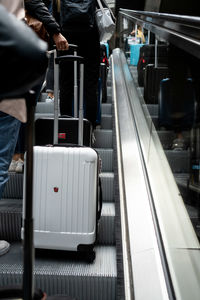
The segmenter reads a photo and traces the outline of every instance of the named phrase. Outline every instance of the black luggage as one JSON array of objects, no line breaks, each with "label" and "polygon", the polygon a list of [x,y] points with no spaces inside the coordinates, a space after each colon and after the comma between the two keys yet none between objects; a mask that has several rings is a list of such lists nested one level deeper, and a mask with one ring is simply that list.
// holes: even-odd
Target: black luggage
[{"label": "black luggage", "polygon": [[109,64],[108,58],[107,55],[107,50],[106,45],[102,44],[101,43],[100,50],[100,62],[101,60],[100,67],[100,73],[101,89],[101,93],[102,103],[106,103],[107,101],[107,75]]},{"label": "black luggage", "polygon": [[145,69],[144,86],[144,99],[146,104],[157,104],[158,102],[158,97],[159,93],[160,85],[161,80],[168,77],[169,75],[169,71],[168,67],[160,67],[162,66],[154,67],[156,66],[152,64],[148,64]]},{"label": "black luggage", "polygon": [[[59,116],[58,135],[58,144],[63,143],[78,144],[78,118],[70,118],[62,116],[60,118]],[[52,145],[54,143],[53,134],[54,122],[54,118],[50,117],[46,118],[45,117],[41,117],[35,121],[35,145],[42,146],[50,144]],[[85,119],[82,121],[84,122],[83,129],[84,134],[83,139],[83,145],[86,146],[91,146],[91,125],[89,121]]]},{"label": "black luggage", "polygon": [[[75,61],[74,64],[74,117],[66,116],[59,116],[58,128],[54,128],[55,124],[54,123],[54,118],[50,117],[45,117],[38,118],[35,122],[35,145],[41,145],[54,144],[54,135],[55,137],[54,130],[58,133],[58,139],[59,143],[79,144],[78,137],[78,133],[79,121],[80,117],[83,117],[83,105],[79,106],[79,110],[77,113],[78,103],[78,96],[77,89],[78,91],[77,72],[77,64]],[[55,63],[54,66],[54,99],[55,97],[54,106],[54,113],[57,117],[59,112],[58,106],[59,84],[59,65]],[[83,118],[83,146],[91,146],[92,138],[92,128],[91,123],[87,120]],[[77,45],[70,45],[71,48],[77,48]],[[56,50],[54,50],[54,55],[56,60]],[[76,56],[76,51],[74,53]],[[79,113],[79,118],[77,117]]]},{"label": "black luggage", "polygon": [[[145,67],[149,64],[154,64],[155,60],[155,45],[153,44],[148,44],[141,47],[140,50],[139,58],[137,66],[138,78],[138,85],[142,87],[143,85],[144,87],[144,79]],[[157,54],[159,66],[167,66],[168,52],[168,46],[164,44],[159,44],[157,47]]]},{"label": "black luggage", "polygon": [[182,79],[178,84],[176,80],[168,78],[161,81],[159,101],[159,110],[158,121],[160,127],[164,127],[169,130],[173,130],[177,132],[191,129],[194,123],[195,117],[195,107],[196,97],[195,90],[193,82],[191,78]]}]

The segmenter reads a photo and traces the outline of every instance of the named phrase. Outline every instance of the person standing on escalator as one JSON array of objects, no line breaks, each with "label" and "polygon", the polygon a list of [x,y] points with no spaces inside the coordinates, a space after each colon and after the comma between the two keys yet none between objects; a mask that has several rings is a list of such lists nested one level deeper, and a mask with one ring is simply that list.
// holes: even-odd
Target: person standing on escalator
[{"label": "person standing on escalator", "polygon": [[[60,1],[60,22],[62,33],[67,39],[69,43],[78,45],[78,55],[84,57],[84,117],[91,122],[93,128],[95,130],[96,124],[98,101],[98,85],[100,61],[100,45],[99,34],[95,19],[96,0],[86,0],[83,7],[82,1],[81,4],[80,11],[88,11],[84,16],[78,13],[74,17],[70,18],[71,13],[70,8],[74,2],[77,6],[80,5],[73,0],[66,0],[64,1]],[[73,71],[74,73],[73,63],[66,63],[64,62],[60,64],[60,109],[61,115],[66,115],[73,116]]]},{"label": "person standing on escalator", "polygon": [[[48,0],[40,1],[42,0],[24,0],[24,7],[26,11],[30,16],[35,18],[41,22],[42,22],[49,36],[49,43],[54,44],[58,50],[68,50],[69,46],[66,38],[61,34],[61,30],[59,25],[49,11],[46,5],[50,5],[52,1]],[[12,159],[9,169],[10,172],[15,172],[22,173],[23,171],[24,158],[25,148],[25,137],[24,139],[25,131],[25,124],[21,124],[17,142],[15,152]],[[37,101],[39,98],[41,88],[45,78],[45,73],[40,83],[33,87],[34,92],[35,91]]]}]

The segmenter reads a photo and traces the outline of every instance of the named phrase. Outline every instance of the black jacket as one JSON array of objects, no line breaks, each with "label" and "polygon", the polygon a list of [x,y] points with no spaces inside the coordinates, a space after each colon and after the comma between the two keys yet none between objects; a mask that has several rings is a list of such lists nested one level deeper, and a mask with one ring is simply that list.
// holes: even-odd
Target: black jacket
[{"label": "black jacket", "polygon": [[44,24],[45,28],[49,34],[51,36],[56,33],[58,33],[60,32],[60,28],[59,24],[55,21],[54,17],[49,13],[48,9],[45,5],[45,3],[41,0],[25,0],[25,8],[30,15],[35,18],[36,18]]},{"label": "black jacket", "polygon": [[30,28],[21,21],[17,20],[17,18],[11,14],[0,4],[0,64],[1,68],[0,77],[0,100],[6,98],[12,98],[20,96],[27,92],[27,91],[40,82],[46,71],[48,61],[46,53],[47,47],[46,43],[39,39],[37,37]]}]

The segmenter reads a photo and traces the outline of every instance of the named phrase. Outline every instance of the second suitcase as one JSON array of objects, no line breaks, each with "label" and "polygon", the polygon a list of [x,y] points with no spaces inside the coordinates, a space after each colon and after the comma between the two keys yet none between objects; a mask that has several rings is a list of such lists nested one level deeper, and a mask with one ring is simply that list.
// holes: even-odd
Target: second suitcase
[{"label": "second suitcase", "polygon": [[[83,87],[79,87],[79,94],[78,91],[78,80],[77,76],[78,72],[77,66],[78,66],[76,61],[74,61],[74,117],[66,116],[59,116],[58,100],[59,96],[59,62],[60,57],[57,57],[57,53],[54,49],[54,95],[55,99],[54,104],[54,118],[48,117],[44,116],[39,118],[35,121],[35,145],[42,145],[55,144],[55,140],[61,143],[81,144],[80,143],[78,135],[80,134],[82,137],[84,146],[91,146],[92,138],[92,128],[91,124],[87,119],[83,119],[84,112],[83,105],[83,100],[79,99],[84,96],[80,94],[83,93]],[[70,48],[74,49],[74,55],[76,55],[77,47],[78,46],[70,44]],[[73,60],[73,56],[68,55],[68,59]],[[54,123],[55,118],[58,118],[58,122]],[[80,123],[82,127],[79,129]],[[63,59],[64,55],[60,58]]]},{"label": "second suitcase", "polygon": [[[58,129],[58,143],[66,143],[77,144],[78,142],[78,118],[67,118],[63,116],[61,116],[60,118],[59,116]],[[35,145],[42,146],[55,143],[53,141],[54,118],[48,117],[41,117],[35,121]],[[83,145],[86,146],[90,146],[91,144],[91,139],[92,131],[91,124],[87,119],[83,119]]]},{"label": "second suitcase", "polygon": [[145,69],[144,88],[144,99],[146,104],[157,104],[158,102],[158,97],[160,86],[160,84],[161,80],[168,77],[169,71],[168,67],[164,67],[158,66],[160,67],[156,67],[152,64],[148,64]]}]

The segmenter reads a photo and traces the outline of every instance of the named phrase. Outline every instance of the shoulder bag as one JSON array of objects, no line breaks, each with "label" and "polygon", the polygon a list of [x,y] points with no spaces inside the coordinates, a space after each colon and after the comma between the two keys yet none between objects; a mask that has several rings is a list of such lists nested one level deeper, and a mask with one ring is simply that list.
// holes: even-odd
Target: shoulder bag
[{"label": "shoulder bag", "polygon": [[97,0],[98,7],[95,14],[97,26],[99,30],[100,37],[100,41],[103,42],[110,40],[110,39],[114,33],[115,29],[115,24],[116,20],[111,10],[107,5],[107,7],[103,7],[103,4],[105,5],[106,4],[101,2],[101,0]]}]

